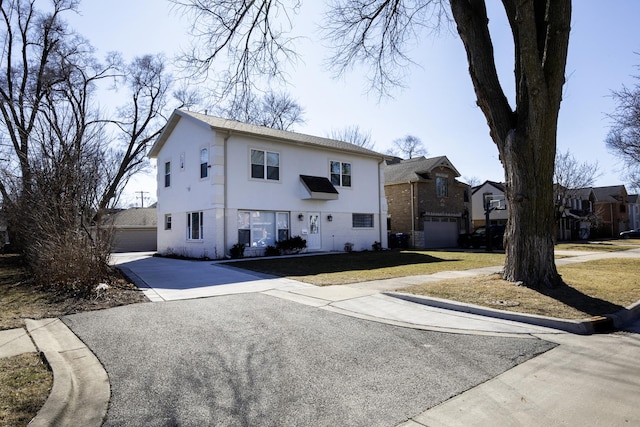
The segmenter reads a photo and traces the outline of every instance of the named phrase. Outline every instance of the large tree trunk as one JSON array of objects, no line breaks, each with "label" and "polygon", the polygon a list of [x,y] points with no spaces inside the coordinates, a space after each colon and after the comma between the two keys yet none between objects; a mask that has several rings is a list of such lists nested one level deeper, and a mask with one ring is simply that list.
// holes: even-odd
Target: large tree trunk
[{"label": "large tree trunk", "polygon": [[514,37],[514,64],[516,91],[516,111],[511,108],[498,79],[484,0],[450,0],[452,12],[467,53],[470,73],[480,108],[487,119],[491,136],[498,148],[505,171],[506,191],[509,212],[505,240],[506,256],[504,278],[534,288],[559,286],[562,281],[556,270],[554,258],[554,225],[553,176],[556,147],[557,120],[560,106],[568,46],[571,12],[570,0],[502,0]]}]

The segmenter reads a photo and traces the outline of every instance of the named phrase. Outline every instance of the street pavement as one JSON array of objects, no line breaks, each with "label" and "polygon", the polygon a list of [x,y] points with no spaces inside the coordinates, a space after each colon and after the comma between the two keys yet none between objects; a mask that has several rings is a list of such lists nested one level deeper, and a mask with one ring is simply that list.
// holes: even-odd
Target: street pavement
[{"label": "street pavement", "polygon": [[[640,387],[640,325],[638,304],[614,319],[616,326],[625,325],[626,332],[605,335],[579,336],[594,332],[589,322],[551,321],[540,318],[510,318],[502,312],[477,312],[474,307],[439,305],[438,301],[409,302],[393,290],[424,281],[491,273],[496,268],[404,278],[322,288],[212,263],[151,258],[148,254],[120,254],[113,259],[154,302],[64,317],[65,324],[53,318],[27,323],[29,330],[0,331],[0,358],[38,349],[54,361],[54,387],[48,402],[31,424],[66,425],[99,425],[109,403],[106,425],[203,425],[256,425],[396,425],[401,426],[640,425],[640,414],[635,403]],[[615,257],[640,257],[640,250],[611,253],[568,253],[556,263],[560,264]],[[111,403],[105,396],[102,376],[108,373],[111,384]],[[87,404],[88,411],[73,410]]]},{"label": "street pavement", "polygon": [[440,332],[418,330],[363,320],[259,293],[142,304],[67,316],[62,319],[94,352],[109,374],[112,394],[105,426],[201,426],[394,426],[423,411],[490,379],[519,364],[554,347],[553,343],[525,335],[520,338],[463,334],[454,336]]}]

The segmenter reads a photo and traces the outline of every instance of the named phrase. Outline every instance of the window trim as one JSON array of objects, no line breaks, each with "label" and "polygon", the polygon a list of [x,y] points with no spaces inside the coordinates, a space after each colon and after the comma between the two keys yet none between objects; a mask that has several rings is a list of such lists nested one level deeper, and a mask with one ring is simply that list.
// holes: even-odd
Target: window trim
[{"label": "window trim", "polygon": [[[331,183],[335,186],[346,188],[352,188],[353,184],[352,162],[349,162],[337,160],[329,160],[329,179]],[[334,163],[338,163],[340,172],[339,174],[334,174],[332,167]],[[349,165],[349,174],[344,173],[343,166],[345,164]],[[344,179],[345,175],[349,177],[349,181],[348,185],[344,185]],[[334,175],[338,175],[339,180],[337,183],[332,179]]]},{"label": "window trim", "polygon": [[[204,147],[200,148],[200,157],[199,161],[200,171],[200,179],[207,179],[209,176],[209,148],[207,147]],[[203,157],[205,157],[205,161],[203,163]],[[205,156],[202,155],[205,154]]]},{"label": "window trim", "polygon": [[[448,177],[438,176],[437,175],[435,179],[436,189],[436,197],[439,198],[445,198],[449,197],[448,191],[449,187],[448,182]],[[444,187],[442,187],[439,183],[440,180],[444,180]],[[444,188],[444,193],[440,193],[442,188]]]},{"label": "window trim", "polygon": [[[286,230],[287,230],[287,238],[291,238],[291,214],[289,211],[255,210],[239,209],[237,212],[238,222],[237,228],[238,234],[238,243],[244,243],[246,247],[254,247],[253,245],[254,241],[259,241],[260,239],[255,238],[254,234],[258,229],[258,227],[254,226],[254,213],[269,213],[273,214],[273,223],[269,225],[273,226],[273,246],[279,240],[280,232]],[[281,214],[286,215],[287,228],[281,227],[278,219]],[[248,230],[248,242],[241,242],[240,234],[242,230],[244,235]],[[241,227],[241,215],[248,215],[248,223]]]},{"label": "window trim", "polygon": [[[281,180],[280,176],[281,166],[281,153],[278,151],[270,151],[266,149],[254,148],[249,148],[249,177],[251,180],[255,180],[271,182],[280,182]],[[262,177],[254,176],[254,165],[256,166],[260,165],[257,163],[253,163],[253,151],[257,152],[261,152],[263,154],[262,169]],[[273,168],[275,166],[269,166],[269,154],[273,154],[277,155],[277,179],[269,178],[269,167]]]},{"label": "window trim", "polygon": [[[187,235],[186,237],[188,241],[200,241],[204,240],[203,211],[195,211],[191,212],[187,212],[187,225],[186,229]],[[198,215],[198,237],[193,239],[193,230],[192,225],[193,215]]]},{"label": "window trim", "polygon": [[171,185],[171,161],[166,161],[164,164],[164,187],[168,189]]},{"label": "window trim", "polygon": [[[375,227],[375,217],[373,213],[354,213],[356,212],[352,213],[352,228],[357,229],[374,229]],[[367,222],[370,222],[371,225],[359,225],[356,220],[357,215],[359,217],[358,218],[363,220],[366,218]]]}]

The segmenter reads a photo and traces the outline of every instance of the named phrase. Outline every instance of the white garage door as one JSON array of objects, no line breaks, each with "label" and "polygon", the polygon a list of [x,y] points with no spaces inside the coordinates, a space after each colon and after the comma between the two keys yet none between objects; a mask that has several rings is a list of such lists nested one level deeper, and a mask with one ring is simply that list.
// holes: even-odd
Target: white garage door
[{"label": "white garage door", "polygon": [[430,221],[424,221],[424,230],[425,248],[442,248],[455,247],[457,246],[458,232],[458,224],[456,218],[430,218]]}]

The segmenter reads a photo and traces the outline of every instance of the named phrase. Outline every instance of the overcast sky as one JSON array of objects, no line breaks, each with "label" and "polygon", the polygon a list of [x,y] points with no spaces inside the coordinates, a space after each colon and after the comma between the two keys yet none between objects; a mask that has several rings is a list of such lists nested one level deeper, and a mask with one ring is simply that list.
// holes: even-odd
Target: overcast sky
[{"label": "overcast sky", "polygon": [[[295,18],[296,31],[307,36],[296,43],[303,60],[295,69],[289,69],[290,81],[287,90],[304,108],[306,123],[295,127],[295,131],[324,137],[331,130],[353,125],[371,133],[377,151],[386,152],[394,139],[410,134],[420,138],[431,156],[446,155],[463,177],[476,177],[481,181],[488,180],[503,181],[503,170],[483,116],[476,104],[463,45],[455,34],[448,32],[421,40],[411,58],[418,64],[409,70],[405,89],[395,90],[393,99],[378,100],[376,94],[367,94],[367,70],[357,69],[336,81],[322,66],[328,52],[318,40],[316,30],[323,7],[320,1],[304,0],[300,15]],[[562,151],[569,149],[579,161],[598,161],[602,174],[595,184],[599,186],[625,184],[620,161],[606,150],[604,143],[610,124],[607,116],[616,105],[610,95],[612,90],[636,84],[633,74],[639,74],[640,53],[640,2],[636,0],[574,0],[571,36],[566,74],[568,78],[559,120],[558,149]],[[127,59],[147,53],[164,52],[170,59],[189,42],[186,29],[188,25],[166,0],[123,0],[97,1],[84,0],[80,5],[81,15],[68,20],[73,27],[91,41],[100,54],[115,50],[122,52]],[[510,34],[499,0],[489,0],[491,25],[500,76],[508,96],[513,99],[513,67]],[[126,198],[132,203],[136,200],[133,191],[150,191],[151,201],[155,201],[155,177],[139,179],[129,186]]]}]

